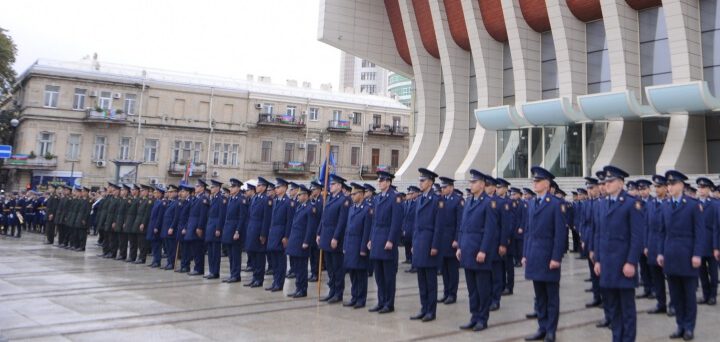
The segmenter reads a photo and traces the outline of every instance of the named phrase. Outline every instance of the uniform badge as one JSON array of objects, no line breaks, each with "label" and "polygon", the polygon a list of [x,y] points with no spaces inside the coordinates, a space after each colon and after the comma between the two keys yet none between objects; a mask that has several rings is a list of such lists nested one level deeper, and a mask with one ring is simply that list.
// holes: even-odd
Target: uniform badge
[{"label": "uniform badge", "polygon": [[227,202],[227,200],[225,199],[223,199],[223,204],[226,204]]},{"label": "uniform badge", "polygon": [[496,203],[495,201],[491,201],[491,208],[494,209],[496,208]]},{"label": "uniform badge", "polygon": [[152,204],[152,200],[148,200],[148,204]]},{"label": "uniform badge", "polygon": [[242,201],[242,204],[246,204],[246,200],[244,198]]},{"label": "uniform badge", "polygon": [[203,199],[203,204],[207,204],[207,202],[208,204],[207,199]]},{"label": "uniform badge", "polygon": [[700,212],[703,212],[704,210],[703,206],[701,205],[703,204],[698,204],[698,205]]},{"label": "uniform badge", "polygon": [[562,214],[563,213],[567,212],[566,211],[566,208],[564,204],[560,206]]},{"label": "uniform badge", "polygon": [[551,201],[549,197],[547,197],[545,198],[546,202],[550,203],[549,202]]},{"label": "uniform badge", "polygon": [[292,207],[294,207],[295,202],[292,202],[291,200],[290,205]]},{"label": "uniform badge", "polygon": [[509,204],[506,203],[505,206],[504,205],[506,211],[507,211],[511,208],[509,208]]},{"label": "uniform badge", "polygon": [[461,200],[460,202],[460,206],[464,206],[464,200]]},{"label": "uniform badge", "polygon": [[517,202],[513,202],[513,208],[517,207]]},{"label": "uniform badge", "polygon": [[269,200],[268,203],[269,206],[272,206],[272,200]]},{"label": "uniform badge", "polygon": [[128,204],[131,204],[131,200],[128,200]]},{"label": "uniform badge", "polygon": [[635,207],[637,210],[641,210],[642,209],[642,205],[640,201],[636,201],[635,206]]},{"label": "uniform badge", "polygon": [[345,201],[344,204],[345,207],[348,207],[349,205],[349,201]]},{"label": "uniform badge", "polygon": [[620,202],[624,201],[624,197],[620,196],[622,197],[619,197],[619,201],[622,201]]},{"label": "uniform badge", "polygon": [[400,197],[396,197],[396,201],[397,203],[401,203],[401,201],[402,201]]},{"label": "uniform badge", "polygon": [[444,209],[444,203],[443,201],[439,201],[438,203],[438,207],[442,209],[443,207]]},{"label": "uniform badge", "polygon": [[317,212],[317,208],[313,207],[312,208],[312,212],[315,213]]},{"label": "uniform badge", "polygon": [[370,208],[369,210],[369,214],[372,215],[373,215],[374,210],[372,209],[374,208]]},{"label": "uniform badge", "polygon": [[684,197],[682,200],[683,203],[686,203],[686,199]]}]

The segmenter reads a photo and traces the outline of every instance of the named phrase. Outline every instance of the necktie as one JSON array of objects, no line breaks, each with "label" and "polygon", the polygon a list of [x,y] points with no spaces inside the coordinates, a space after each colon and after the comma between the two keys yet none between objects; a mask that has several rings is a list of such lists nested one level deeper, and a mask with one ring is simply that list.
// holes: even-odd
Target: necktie
[{"label": "necktie", "polygon": [[673,200],[673,209],[676,209],[678,204],[677,201]]},{"label": "necktie", "polygon": [[539,206],[541,202],[541,198],[536,198],[536,205],[538,205]]}]

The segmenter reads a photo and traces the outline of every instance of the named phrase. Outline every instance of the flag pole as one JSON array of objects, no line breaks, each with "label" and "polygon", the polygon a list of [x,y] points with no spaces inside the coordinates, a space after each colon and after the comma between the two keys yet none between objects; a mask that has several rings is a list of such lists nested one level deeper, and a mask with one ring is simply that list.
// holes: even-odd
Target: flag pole
[{"label": "flag pole", "polygon": [[[329,168],[330,144],[326,143],[325,173],[324,175],[322,195],[323,203],[323,213],[325,212],[325,208],[326,204],[328,180],[330,171]],[[320,298],[321,292],[322,277],[323,255],[323,251],[318,245],[319,251],[318,279],[317,286],[318,298]]]}]

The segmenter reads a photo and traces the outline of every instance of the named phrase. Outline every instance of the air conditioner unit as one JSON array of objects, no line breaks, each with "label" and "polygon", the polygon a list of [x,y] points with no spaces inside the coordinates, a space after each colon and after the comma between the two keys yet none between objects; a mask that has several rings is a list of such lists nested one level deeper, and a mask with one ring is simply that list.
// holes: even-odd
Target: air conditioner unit
[{"label": "air conditioner unit", "polygon": [[121,94],[119,93],[113,93],[113,98],[115,99],[119,99],[121,98]]},{"label": "air conditioner unit", "polygon": [[306,148],[306,144],[304,143],[300,143],[299,145],[298,143],[298,148],[300,149],[304,149]]},{"label": "air conditioner unit", "polygon": [[262,109],[263,106],[261,105],[263,104],[257,103],[255,105],[255,109]]},{"label": "air conditioner unit", "polygon": [[100,160],[96,161],[96,167],[101,168],[106,167],[107,163],[107,162],[103,160]]},{"label": "air conditioner unit", "polygon": [[150,178],[150,184],[155,185],[157,185],[159,182],[158,178]]},{"label": "air conditioner unit", "polygon": [[219,171],[215,170],[213,170],[212,173],[212,177],[219,177]]},{"label": "air conditioner unit", "polygon": [[98,92],[95,90],[90,90],[88,96],[91,97],[96,97],[98,96]]}]

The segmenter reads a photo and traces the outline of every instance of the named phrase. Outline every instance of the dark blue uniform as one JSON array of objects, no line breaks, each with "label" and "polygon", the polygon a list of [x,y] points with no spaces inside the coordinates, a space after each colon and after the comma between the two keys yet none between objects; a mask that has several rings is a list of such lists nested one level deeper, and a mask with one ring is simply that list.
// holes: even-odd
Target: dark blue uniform
[{"label": "dark blue uniform", "polygon": [[451,303],[456,301],[459,282],[459,262],[456,256],[457,249],[453,247],[453,243],[456,242],[459,227],[463,216],[464,200],[461,196],[454,194],[440,197],[443,208],[437,213],[440,216],[441,234],[439,246],[439,250],[441,257],[441,267],[443,283],[444,286],[441,301]]},{"label": "dark blue uniform", "polygon": [[[324,252],[323,256],[326,262],[326,266],[328,273],[328,278],[329,293],[324,299],[328,300],[333,299],[338,302],[342,300],[344,289],[344,279],[345,273],[343,267],[343,259],[342,246],[345,228],[347,220],[350,202],[341,192],[335,195],[330,195],[327,200],[319,225],[317,235],[319,238],[319,248]],[[338,241],[336,248],[332,249],[331,242],[334,239]]]},{"label": "dark blue uniform", "polygon": [[315,238],[318,219],[317,210],[313,203],[308,200],[304,203],[294,202],[295,209],[292,215],[292,220],[287,244],[286,253],[290,257],[291,267],[295,274],[295,282],[296,288],[293,297],[303,297],[307,295],[308,279],[308,262],[310,255],[310,247]]},{"label": "dark blue uniform", "polygon": [[[165,251],[167,255],[165,270],[174,269],[175,265],[175,259],[177,250],[177,237],[180,231],[177,225],[179,222],[179,213],[181,210],[181,206],[182,201],[176,199],[167,201],[167,207],[163,214],[160,236],[163,241]],[[173,228],[173,234],[169,233],[169,228]]]},{"label": "dark blue uniform", "polygon": [[414,225],[416,207],[417,203],[417,198],[412,200],[408,200],[403,203],[404,220],[402,226],[402,239],[404,247],[405,259],[405,263],[411,263],[412,255],[412,244]]},{"label": "dark blue uniform", "polygon": [[[598,243],[595,253],[596,269],[600,264],[601,272],[599,278],[601,288],[605,289],[605,303],[611,315],[611,326],[614,341],[634,341],[636,337],[636,310],[634,296],[634,289],[638,285],[637,268],[642,250],[644,230],[644,218],[642,202],[633,198],[623,191],[615,198],[610,198],[607,202],[606,218],[599,233]],[[623,273],[623,269],[626,264],[631,265],[634,269],[633,275],[628,277]]]},{"label": "dark blue uniform", "polygon": [[205,245],[207,252],[209,273],[206,277],[209,279],[219,278],[221,255],[221,240],[226,212],[227,200],[223,195],[221,191],[219,191],[209,199],[210,203],[207,212],[207,222],[205,228],[204,237]]},{"label": "dark blue uniform", "polygon": [[349,208],[348,223],[345,231],[344,244],[344,258],[343,263],[344,269],[348,271],[351,281],[351,300],[349,304],[357,308],[364,307],[366,303],[368,282],[369,252],[367,245],[370,233],[372,221],[373,209],[366,203],[354,204]]},{"label": "dark blue uniform", "polygon": [[[374,212],[370,238],[371,243],[370,258],[374,268],[374,275],[378,291],[378,303],[379,311],[394,311],[394,306],[396,283],[396,275],[398,267],[398,251],[397,246],[401,232],[403,217],[402,200],[394,190],[391,189],[374,197],[373,208]],[[385,249],[387,241],[392,244],[392,248],[388,250]]]},{"label": "dark blue uniform", "polygon": [[248,199],[243,195],[238,193],[237,195],[229,197],[227,207],[221,240],[222,244],[227,247],[230,271],[230,275],[226,282],[236,282],[241,281],[242,247],[246,237],[246,231],[248,216]]},{"label": "dark blue uniform", "polygon": [[706,303],[710,302],[714,304],[716,302],[718,283],[718,263],[713,254],[713,250],[718,249],[718,219],[720,203],[718,200],[708,198],[700,201],[703,208],[703,215],[705,223],[705,237],[703,244],[702,259],[700,269],[700,280],[703,296],[701,302]]},{"label": "dark blue uniform", "polygon": [[666,282],[662,267],[658,265],[657,258],[663,234],[662,207],[666,201],[652,197],[651,196],[643,205],[645,216],[645,242],[644,246],[647,250],[647,261],[653,284],[653,291],[655,295],[657,303],[655,310],[659,312],[666,312],[667,308]]},{"label": "dark blue uniform", "polygon": [[[318,247],[317,242],[314,237],[310,243],[310,254],[309,258],[310,266],[310,277],[309,281],[317,281],[318,273],[319,259],[319,255],[320,251]],[[318,226],[320,222],[320,218],[322,217],[323,206],[323,202],[321,197],[317,197],[319,198],[309,200],[311,205],[316,208],[316,213],[317,219],[315,222],[315,226],[312,230],[317,234]]]},{"label": "dark blue uniform", "polygon": [[[415,228],[413,232],[413,252],[412,265],[417,271],[417,275],[421,305],[421,310],[415,318],[425,320],[432,319],[436,316],[437,295],[437,278],[438,268],[442,263],[443,256],[441,252],[441,239],[443,234],[441,221],[442,217],[440,213],[446,210],[445,201],[440,197],[429,192],[419,195],[415,216]],[[431,254],[431,250],[435,250],[435,255]]]},{"label": "dark blue uniform", "polygon": [[505,255],[498,255],[492,261],[493,272],[492,301],[491,307],[495,309],[499,308],[502,294],[505,287],[506,277],[506,263],[510,263],[509,258],[507,254],[507,250],[511,242],[513,219],[510,200],[505,197],[501,197],[496,194],[490,197],[497,204],[494,208],[498,214],[499,233],[498,238],[499,246],[505,247],[506,251]]},{"label": "dark blue uniform", "polygon": [[262,234],[267,237],[267,251],[271,269],[273,270],[273,282],[269,290],[283,290],[287,269],[287,259],[285,255],[285,248],[283,242],[289,235],[295,209],[295,202],[286,195],[273,200],[271,220],[269,228]]},{"label": "dark blue uniform", "polygon": [[200,275],[204,274],[205,249],[203,235],[207,222],[207,214],[210,203],[210,201],[206,195],[202,193],[189,200],[189,216],[188,216],[186,232],[184,237],[189,247],[190,252],[189,256],[193,260],[194,268],[190,275]]},{"label": "dark blue uniform", "polygon": [[260,240],[267,237],[262,235],[262,232],[267,230],[270,224],[272,209],[272,201],[264,193],[254,195],[250,202],[247,230],[247,238],[245,241],[245,248],[252,262],[252,267],[253,273],[252,280],[250,284],[256,287],[262,286],[264,280],[266,256],[265,258],[266,244]]},{"label": "dark blue uniform", "polygon": [[155,201],[151,210],[149,223],[148,224],[148,228],[145,233],[146,233],[145,239],[150,242],[152,258],[151,267],[159,267],[160,265],[162,255],[161,250],[161,246],[162,240],[161,236],[162,225],[162,221],[164,217],[164,213],[168,205],[168,201],[164,199],[160,199]]}]

